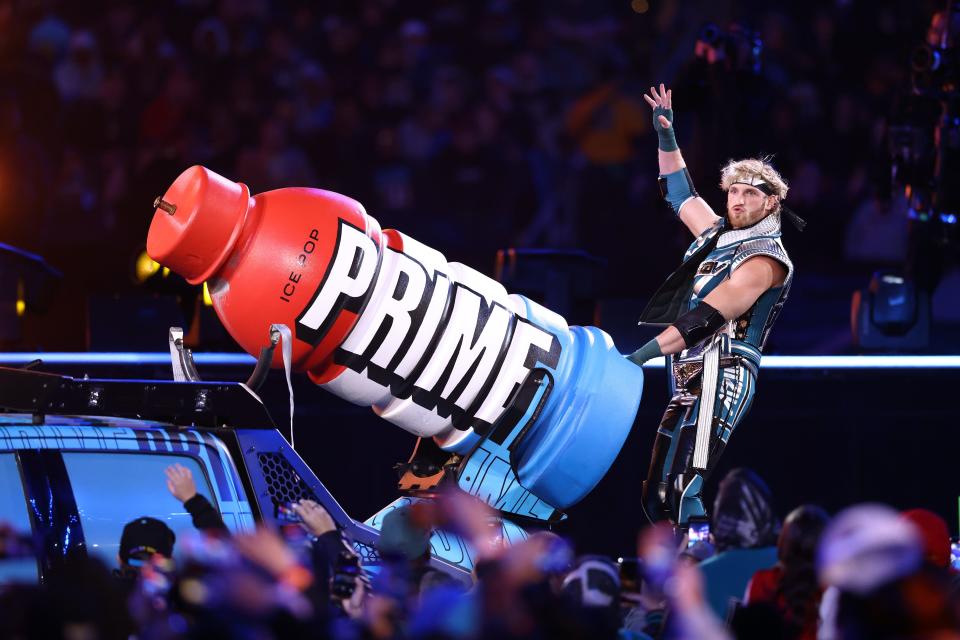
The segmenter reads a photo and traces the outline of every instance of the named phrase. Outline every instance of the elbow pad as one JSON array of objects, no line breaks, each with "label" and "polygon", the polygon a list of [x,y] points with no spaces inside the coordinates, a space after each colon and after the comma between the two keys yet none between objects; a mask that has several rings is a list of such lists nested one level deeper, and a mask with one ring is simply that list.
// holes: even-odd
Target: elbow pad
[{"label": "elbow pad", "polygon": [[676,215],[679,215],[680,209],[684,202],[691,198],[698,196],[688,169],[684,168],[669,174],[663,175],[658,178],[658,183],[663,197],[670,205]]},{"label": "elbow pad", "polygon": [[715,308],[702,301],[698,306],[681,315],[672,326],[678,330],[682,337],[686,347],[692,346],[711,336],[727,322]]}]

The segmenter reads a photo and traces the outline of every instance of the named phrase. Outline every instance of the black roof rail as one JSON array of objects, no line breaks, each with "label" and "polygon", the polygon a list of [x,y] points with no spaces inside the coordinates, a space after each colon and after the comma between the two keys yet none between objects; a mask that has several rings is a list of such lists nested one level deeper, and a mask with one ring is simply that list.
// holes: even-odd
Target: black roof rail
[{"label": "black roof rail", "polygon": [[37,418],[47,415],[115,416],[167,422],[182,426],[191,426],[275,429],[275,424],[259,397],[245,385],[238,382],[214,381],[183,381],[103,379],[78,378],[24,369],[0,367],[0,410],[31,413]]}]

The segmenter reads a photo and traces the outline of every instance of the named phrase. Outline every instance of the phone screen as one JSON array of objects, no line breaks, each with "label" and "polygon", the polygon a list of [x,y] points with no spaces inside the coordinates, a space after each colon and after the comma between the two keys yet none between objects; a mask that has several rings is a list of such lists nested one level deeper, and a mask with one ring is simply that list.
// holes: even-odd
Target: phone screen
[{"label": "phone screen", "polygon": [[709,537],[709,521],[704,520],[698,521],[691,520],[689,524],[688,535],[688,548],[702,541],[707,541]]}]

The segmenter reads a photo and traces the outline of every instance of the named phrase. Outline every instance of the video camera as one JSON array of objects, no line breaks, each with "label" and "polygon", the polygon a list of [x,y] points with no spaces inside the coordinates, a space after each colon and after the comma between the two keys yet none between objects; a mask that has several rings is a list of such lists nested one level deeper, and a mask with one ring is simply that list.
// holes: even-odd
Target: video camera
[{"label": "video camera", "polygon": [[331,584],[331,597],[335,600],[345,600],[350,598],[356,589],[357,579],[362,579],[363,574],[359,564],[359,557],[344,548],[338,555],[334,563]]},{"label": "video camera", "polygon": [[710,22],[703,25],[698,34],[698,44],[702,43],[714,52],[716,62],[724,61],[728,69],[732,71],[746,71],[756,75],[760,73],[761,67],[761,56],[763,45],[759,32],[750,29],[738,23],[733,23],[725,30],[715,23]]},{"label": "video camera", "polygon": [[915,48],[910,58],[913,88],[890,123],[888,140],[891,163],[891,186],[906,195],[909,247],[904,273],[875,273],[870,286],[854,293],[851,312],[855,342],[866,349],[924,349],[929,341],[931,316],[929,300],[947,264],[957,259],[960,246],[960,186],[954,177],[960,173],[960,49],[956,45],[960,30],[960,1],[948,0],[944,9],[932,17],[925,43]]},{"label": "video camera", "polygon": [[915,48],[911,55],[912,82],[916,93],[936,98],[941,98],[956,92],[957,83],[960,78],[960,51],[957,47],[957,38],[960,34],[960,3],[956,0],[947,0],[943,9],[935,13],[931,20],[927,33],[926,42]]},{"label": "video camera", "polygon": [[939,95],[950,91],[960,75],[960,55],[955,47],[943,47],[924,44],[914,49],[910,58],[913,86],[919,93]]},{"label": "video camera", "polygon": [[[912,222],[912,232],[915,256],[924,259],[934,256],[946,256],[945,250],[960,247],[956,222],[960,213],[960,187],[954,178],[960,170],[960,48],[957,41],[960,36],[960,2],[950,0],[944,9],[933,16],[925,43],[915,48],[910,58],[913,90],[890,128],[889,147],[892,160],[892,176],[895,187],[904,189],[908,199],[908,215]],[[921,268],[914,271],[923,272],[928,269]],[[923,283],[931,288],[934,283]]]}]

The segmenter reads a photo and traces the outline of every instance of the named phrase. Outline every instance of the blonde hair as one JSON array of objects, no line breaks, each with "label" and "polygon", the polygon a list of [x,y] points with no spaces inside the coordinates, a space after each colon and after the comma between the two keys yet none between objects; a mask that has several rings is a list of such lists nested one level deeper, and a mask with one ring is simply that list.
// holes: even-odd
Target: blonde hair
[{"label": "blonde hair", "polygon": [[768,156],[760,158],[750,158],[735,161],[731,159],[721,171],[721,177],[720,186],[724,192],[728,191],[731,185],[738,182],[751,183],[755,178],[759,177],[773,189],[773,195],[777,196],[777,205],[774,211],[779,211],[781,201],[785,199],[789,189],[788,185],[779,173],[769,162],[771,158]]}]

